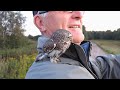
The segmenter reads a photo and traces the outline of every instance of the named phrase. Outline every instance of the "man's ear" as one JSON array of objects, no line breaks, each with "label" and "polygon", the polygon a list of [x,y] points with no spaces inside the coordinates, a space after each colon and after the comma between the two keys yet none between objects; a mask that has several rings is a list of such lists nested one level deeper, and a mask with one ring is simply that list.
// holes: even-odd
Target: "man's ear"
[{"label": "man's ear", "polygon": [[43,23],[43,18],[39,15],[35,15],[34,18],[34,23],[35,25],[40,31],[41,32],[45,31]]}]

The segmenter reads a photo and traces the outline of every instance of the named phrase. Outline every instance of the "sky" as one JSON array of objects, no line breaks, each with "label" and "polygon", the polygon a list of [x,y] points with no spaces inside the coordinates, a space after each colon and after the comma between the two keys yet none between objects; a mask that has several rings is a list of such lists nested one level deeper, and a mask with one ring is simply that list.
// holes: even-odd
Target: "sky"
[{"label": "sky", "polygon": [[[120,11],[85,11],[85,13],[83,19],[83,25],[85,25],[87,31],[104,31],[109,30],[113,31],[118,29],[119,27],[120,29]],[[22,15],[26,17],[25,27],[24,27],[26,30],[25,35],[28,36],[29,34],[33,36],[39,35],[41,34],[40,32],[34,24],[33,22],[33,18],[32,11],[21,11],[22,14],[24,14]]]}]

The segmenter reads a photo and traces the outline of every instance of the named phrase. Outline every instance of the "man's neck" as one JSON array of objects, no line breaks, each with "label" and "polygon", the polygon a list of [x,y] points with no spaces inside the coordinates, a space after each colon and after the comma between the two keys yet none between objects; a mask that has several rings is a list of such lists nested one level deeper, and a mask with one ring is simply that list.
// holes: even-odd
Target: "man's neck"
[{"label": "man's neck", "polygon": [[76,45],[80,45],[80,43],[75,43]]}]

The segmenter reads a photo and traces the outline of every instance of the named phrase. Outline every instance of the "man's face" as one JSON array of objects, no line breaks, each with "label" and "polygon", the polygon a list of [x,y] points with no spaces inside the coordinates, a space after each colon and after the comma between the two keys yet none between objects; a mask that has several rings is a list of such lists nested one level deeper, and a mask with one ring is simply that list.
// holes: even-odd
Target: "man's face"
[{"label": "man's face", "polygon": [[67,30],[72,33],[73,39],[73,43],[77,43],[79,44],[84,40],[84,36],[82,30],[82,23],[83,11],[49,11],[45,18],[43,20],[43,25],[46,30],[46,35],[49,36],[58,29],[63,29]]}]

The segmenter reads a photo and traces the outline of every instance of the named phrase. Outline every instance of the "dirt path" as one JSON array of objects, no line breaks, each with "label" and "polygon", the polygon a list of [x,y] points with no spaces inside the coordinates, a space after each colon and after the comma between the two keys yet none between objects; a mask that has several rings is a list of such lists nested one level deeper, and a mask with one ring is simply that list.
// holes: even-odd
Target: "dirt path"
[{"label": "dirt path", "polygon": [[92,46],[91,55],[90,59],[91,58],[95,59],[97,57],[95,56],[105,55],[106,53],[98,46],[96,46],[98,45],[92,42]]}]

